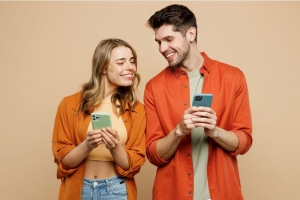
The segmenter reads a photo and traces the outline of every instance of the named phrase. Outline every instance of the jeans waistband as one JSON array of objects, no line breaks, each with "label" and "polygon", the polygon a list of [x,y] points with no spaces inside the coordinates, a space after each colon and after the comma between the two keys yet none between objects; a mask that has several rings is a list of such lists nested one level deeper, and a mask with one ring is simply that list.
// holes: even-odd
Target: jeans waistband
[{"label": "jeans waistband", "polygon": [[120,178],[118,176],[114,176],[106,179],[94,179],[84,178],[85,185],[86,184],[90,185],[101,184],[115,181],[116,180]]}]

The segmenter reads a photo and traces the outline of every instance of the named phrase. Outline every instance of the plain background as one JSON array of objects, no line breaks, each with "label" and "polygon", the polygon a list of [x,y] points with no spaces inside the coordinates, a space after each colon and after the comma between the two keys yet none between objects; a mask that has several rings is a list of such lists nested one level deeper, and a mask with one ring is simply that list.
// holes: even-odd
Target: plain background
[{"label": "plain background", "polygon": [[[0,152],[0,198],[7,200],[25,199],[30,200],[35,199],[52,200],[57,198],[60,181],[56,179],[56,166],[53,161],[51,142],[54,118],[58,104],[63,97],[77,92],[82,84],[89,79],[93,52],[100,40],[112,37],[122,38],[131,44],[138,52],[138,70],[143,78],[139,88],[141,101],[143,101],[144,87],[147,81],[168,65],[159,53],[152,30],[145,26],[147,19],[156,11],[170,4],[172,2],[136,2],[0,2],[0,74],[1,108],[0,123],[1,129]],[[300,161],[299,157],[300,147],[299,125],[300,97],[299,63],[300,59],[300,2],[183,2],[176,2],[187,6],[195,13],[198,23],[198,45],[200,50],[205,52],[212,58],[238,67],[246,74],[249,90],[253,121],[253,146],[247,154],[238,157],[243,192],[246,200],[280,200],[284,199],[295,200],[300,198]],[[152,187],[156,169],[148,161],[136,177],[140,200],[150,200]]]}]

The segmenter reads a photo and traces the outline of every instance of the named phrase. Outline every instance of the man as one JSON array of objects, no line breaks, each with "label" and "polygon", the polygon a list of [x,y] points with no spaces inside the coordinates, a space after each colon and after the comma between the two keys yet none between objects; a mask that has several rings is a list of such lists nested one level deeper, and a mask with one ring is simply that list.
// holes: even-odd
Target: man
[{"label": "man", "polygon": [[[146,84],[144,100],[147,116],[147,127],[146,134],[147,156],[149,161],[158,167],[153,189],[153,200],[205,200],[209,199],[216,200],[238,200],[243,199],[240,182],[236,155],[247,153],[252,144],[252,125],[246,80],[242,72],[237,68],[211,59],[204,53],[199,51],[197,45],[197,27],[195,15],[186,7],[182,5],[170,5],[157,12],[148,19],[148,25],[155,31],[155,40],[158,44],[160,53],[165,57],[169,65]],[[195,93],[213,93],[212,107],[196,107],[190,105]]]}]

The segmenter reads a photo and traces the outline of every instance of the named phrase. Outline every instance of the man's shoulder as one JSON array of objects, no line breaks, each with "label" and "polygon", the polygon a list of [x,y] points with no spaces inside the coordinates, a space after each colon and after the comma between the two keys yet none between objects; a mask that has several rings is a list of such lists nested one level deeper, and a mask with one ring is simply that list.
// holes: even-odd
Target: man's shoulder
[{"label": "man's shoulder", "polygon": [[208,56],[205,52],[200,52],[204,59],[204,64],[203,64],[207,69],[208,71],[219,70],[225,71],[240,72],[241,70],[237,67],[227,63],[228,62],[223,62],[217,59],[213,59]]},{"label": "man's shoulder", "polygon": [[215,70],[216,71],[220,71],[218,72],[222,74],[224,73],[229,75],[230,74],[234,75],[235,76],[243,75],[243,73],[241,69],[233,65],[223,62],[216,60],[214,60],[212,64],[211,70],[213,74]]},{"label": "man's shoulder", "polygon": [[160,83],[168,80],[167,79],[166,77],[170,76],[172,74],[172,70],[171,67],[168,66],[166,67],[156,75],[149,80],[147,84],[151,84]]}]

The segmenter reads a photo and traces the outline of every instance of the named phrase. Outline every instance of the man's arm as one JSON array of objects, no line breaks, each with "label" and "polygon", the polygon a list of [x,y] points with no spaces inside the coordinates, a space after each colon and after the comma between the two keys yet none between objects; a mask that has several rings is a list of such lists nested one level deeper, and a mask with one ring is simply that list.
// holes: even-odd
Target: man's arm
[{"label": "man's arm", "polygon": [[156,147],[157,152],[161,159],[165,160],[169,160],[174,154],[175,153],[180,142],[183,137],[193,129],[196,127],[192,119],[194,117],[193,112],[197,111],[197,107],[191,107],[185,111],[183,116],[180,122],[168,135],[161,139],[157,142]]},{"label": "man's arm", "polygon": [[157,152],[161,159],[165,160],[169,160],[173,155],[175,153],[180,141],[184,135],[185,134],[181,134],[179,128],[177,128],[179,125],[171,131],[167,136],[161,139],[157,142],[156,148]]},{"label": "man's arm", "polygon": [[238,148],[239,140],[237,136],[234,132],[230,131],[227,131],[219,127],[216,127],[213,133],[214,134],[208,135],[210,134],[206,134],[215,141],[222,147],[228,151],[234,151]]},{"label": "man's arm", "polygon": [[221,128],[216,126],[216,121],[217,119],[215,111],[211,108],[207,107],[197,107],[198,111],[193,113],[195,115],[193,119],[192,120],[195,124],[195,126],[203,127],[207,136],[211,138],[215,141],[222,147],[228,151],[234,151],[238,148],[239,140],[237,136],[234,132],[230,131],[227,131]]}]

